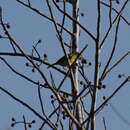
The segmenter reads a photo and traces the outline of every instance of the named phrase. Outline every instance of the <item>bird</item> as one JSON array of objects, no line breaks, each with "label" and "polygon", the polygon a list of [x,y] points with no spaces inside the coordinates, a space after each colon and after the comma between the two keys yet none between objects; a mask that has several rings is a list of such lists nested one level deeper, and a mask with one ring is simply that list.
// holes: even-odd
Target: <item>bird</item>
[{"label": "bird", "polygon": [[[65,67],[69,66],[69,64],[70,62],[70,66],[76,62],[78,58],[79,59],[82,59],[82,57],[79,52],[72,52],[74,53],[69,53],[68,56],[68,61],[67,58],[65,55],[58,60],[54,63],[49,66],[48,68],[49,68],[55,65],[59,65],[63,67]],[[69,59],[69,63],[68,62]]]}]

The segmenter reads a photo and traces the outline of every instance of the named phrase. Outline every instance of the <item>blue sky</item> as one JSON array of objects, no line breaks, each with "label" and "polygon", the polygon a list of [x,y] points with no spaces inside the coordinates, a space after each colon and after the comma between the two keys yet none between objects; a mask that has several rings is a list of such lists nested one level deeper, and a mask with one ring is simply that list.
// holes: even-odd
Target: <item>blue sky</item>
[{"label": "blue sky", "polygon": [[[42,41],[41,45],[38,46],[38,49],[41,54],[47,53],[48,57],[48,62],[53,63],[57,59],[63,55],[63,53],[59,43],[56,37],[55,31],[52,23],[38,15],[32,11],[24,7],[19,4],[14,0],[0,0],[0,5],[3,9],[3,16],[5,21],[11,25],[10,31],[15,38],[18,42],[25,52],[31,54],[32,46],[37,40],[41,39]],[[125,123],[120,119],[119,115],[117,116],[110,106],[107,106],[99,115],[97,119],[97,130],[103,130],[102,116],[106,118],[107,129],[112,130],[114,129],[123,130],[121,129],[128,130],[130,126],[130,104],[129,100],[130,96],[129,93],[130,89],[129,86],[129,82],[112,98],[111,103],[116,109],[129,123],[129,125]],[[29,104],[33,107],[41,114],[41,110],[37,92],[37,87],[33,84],[28,82],[10,71],[4,63],[0,60],[0,86],[1,86],[9,91],[19,98],[23,100]],[[25,115],[28,121],[36,120],[36,124],[32,126],[31,130],[35,130],[41,125],[41,121],[31,112],[20,104],[12,99],[7,95],[0,90],[0,104],[1,108],[0,115],[0,130],[5,130],[9,128],[12,130],[23,130],[24,128],[22,124],[17,124],[14,128],[10,128],[11,120],[12,117],[15,117],[17,121],[23,120],[22,116]],[[107,88],[103,90],[99,91],[98,98],[98,105],[103,101],[102,98],[104,96],[109,96],[120,84],[124,80],[117,78],[118,73],[123,73],[127,76],[130,75],[130,69],[129,71],[130,61],[130,56],[128,56],[126,60],[112,71],[104,81],[103,83],[106,84]],[[114,54],[111,65],[114,63],[127,52],[130,51],[130,43],[129,45],[130,37],[130,28],[125,22],[121,20],[120,24],[118,37],[117,44],[117,48]],[[96,34],[96,19],[97,15],[96,8],[96,1],[89,0],[85,2],[81,0],[80,7],[80,11],[84,12],[85,16],[80,18],[81,23],[93,33]],[[88,75],[89,79],[93,80],[94,59],[94,43],[90,37],[86,33],[81,30],[81,34],[79,47],[80,51],[87,43],[89,45],[87,49],[83,54],[88,60],[92,62],[92,66],[85,70]],[[26,60],[22,58],[10,57],[5,57],[14,68],[19,71],[26,74],[36,81],[41,79],[38,73],[32,73],[30,68],[25,67]],[[102,68],[106,62],[113,44],[114,39],[115,27],[112,27],[111,33],[106,41],[102,52],[101,53],[101,62],[102,60],[101,69],[102,73]],[[108,27],[108,8],[102,6],[102,13],[101,36],[101,40]],[[46,112],[50,112],[50,98],[51,92],[44,89],[43,88],[42,93],[43,100],[46,107]],[[49,14],[46,6],[45,1],[41,0],[36,1],[32,0],[33,7],[36,7],[42,11],[46,14]],[[10,51],[10,47],[7,40],[0,40],[0,52]],[[53,75],[57,75],[54,78],[57,85],[61,79],[62,75],[52,69],[51,70]],[[123,13],[123,14],[129,22],[130,18],[129,11],[130,13],[130,8],[127,4],[127,6]],[[42,68],[49,80],[49,71],[45,65],[43,65]],[[119,10],[124,1],[121,1],[119,5],[113,2],[113,6]],[[61,14],[55,11],[55,17],[60,21]],[[64,38],[66,42],[71,42],[69,37],[66,33]],[[65,25],[69,28],[71,24],[71,21],[67,20]],[[68,3],[68,12],[71,12],[71,7]],[[0,26],[0,34],[3,33]],[[70,83],[66,82],[64,87]],[[89,99],[87,102],[89,103]],[[103,1],[107,2],[106,0]],[[112,15],[115,16],[115,14]]]}]

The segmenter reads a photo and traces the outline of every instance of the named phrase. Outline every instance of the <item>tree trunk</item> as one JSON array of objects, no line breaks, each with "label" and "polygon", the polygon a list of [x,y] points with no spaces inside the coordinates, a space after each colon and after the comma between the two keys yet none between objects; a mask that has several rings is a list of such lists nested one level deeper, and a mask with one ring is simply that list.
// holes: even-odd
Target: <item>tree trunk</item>
[{"label": "tree trunk", "polygon": [[[75,98],[75,96],[76,98],[79,93],[78,77],[78,66],[73,66],[72,69],[74,77],[74,80],[75,84],[73,84],[72,88],[73,100],[75,101],[74,104],[74,114],[76,118],[79,122],[81,125],[83,121],[83,112],[81,100],[80,96],[78,99]],[[79,30],[80,32],[79,28],[80,29],[78,25],[79,24],[75,24],[77,23],[73,21],[72,25],[73,27],[73,32],[74,36],[72,36],[72,52],[78,52],[79,50],[78,43],[79,45]],[[73,18],[77,21],[79,22],[79,0],[73,0],[73,5],[72,3],[73,9]],[[83,130],[82,126],[80,129],[77,125],[76,128],[78,130]]]}]

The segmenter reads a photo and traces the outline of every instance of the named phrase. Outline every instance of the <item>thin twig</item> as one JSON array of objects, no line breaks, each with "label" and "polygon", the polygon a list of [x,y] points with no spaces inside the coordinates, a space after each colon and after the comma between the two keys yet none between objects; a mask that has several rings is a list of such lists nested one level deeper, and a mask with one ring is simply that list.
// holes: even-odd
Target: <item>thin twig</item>
[{"label": "thin twig", "polygon": [[110,57],[109,57],[106,65],[105,66],[103,71],[101,75],[100,81],[104,79],[105,78],[104,75],[111,62],[112,59],[116,48],[118,35],[119,25],[120,21],[120,17],[119,16],[118,22],[116,28],[115,36],[114,43],[112,50],[110,54]]},{"label": "thin twig", "polygon": [[[43,13],[37,9],[32,7],[25,3],[19,0],[16,0],[17,2],[26,7],[30,9],[41,16],[52,22],[54,21],[48,16]],[[73,35],[67,28],[63,27],[62,26],[61,24],[57,23],[57,25],[61,27],[68,33],[73,36]]]},{"label": "thin twig", "polygon": [[[18,56],[22,57],[25,57],[25,55],[21,53],[17,53],[7,52],[0,52],[0,55],[7,56],[13,56],[20,57]],[[29,57],[31,57],[29,58],[36,61],[40,61],[39,62],[49,66],[51,66],[51,64],[47,62],[42,59],[40,59],[37,57],[27,54],[25,54]],[[66,72],[62,70],[61,69],[56,67],[57,66],[53,66],[51,67],[56,68],[54,69],[60,72],[65,75],[66,75]]]},{"label": "thin twig", "polygon": [[70,19],[81,27],[95,42],[96,40],[95,36],[82,25],[76,20],[69,15],[69,14],[65,12],[61,9],[60,8],[54,0],[52,0],[58,10],[63,14],[64,14]]},{"label": "thin twig", "polygon": [[103,119],[104,129],[105,130],[107,130],[106,126],[106,122],[104,117],[101,119]]},{"label": "thin twig", "polygon": [[[61,27],[61,31],[60,29],[61,36],[62,35],[63,29],[65,23],[65,19],[66,17],[64,13],[63,15]],[[66,11],[66,4],[65,0],[63,0],[63,9],[65,13]]]},{"label": "thin twig", "polygon": [[30,0],[28,0],[28,5],[31,6]]},{"label": "thin twig", "polygon": [[106,75],[112,71],[116,66],[117,68],[117,64],[118,66],[129,54],[130,56],[130,51],[128,52],[124,55],[114,64],[107,70],[106,71],[104,74],[104,77],[106,77]]},{"label": "thin twig", "polygon": [[25,130],[27,130],[26,121],[25,116],[23,114],[23,118],[24,122],[23,120]]},{"label": "thin twig", "polygon": [[[36,69],[39,73],[42,78],[48,86],[52,92],[53,92],[56,97],[58,101],[62,106],[62,107],[67,114],[68,114],[75,124],[79,126],[80,128],[81,126],[77,120],[69,110],[63,103],[62,105],[62,100],[60,94],[59,96],[59,92],[58,94],[57,91],[53,88],[48,80],[44,74],[40,69],[41,68],[37,67],[37,65],[33,62],[31,58],[27,56],[25,52],[23,51],[19,45],[14,39],[8,31],[3,23],[2,17],[0,20],[4,31],[6,32],[6,34],[12,41],[17,48],[25,57]],[[53,128],[55,127],[54,125]]]},{"label": "thin twig", "polygon": [[44,118],[36,111],[30,106],[26,103],[12,94],[8,91],[2,87],[0,85],[0,90],[1,90],[15,100],[27,108],[31,111],[38,117],[42,120],[46,122],[48,125],[49,126],[53,129],[58,129],[52,124],[49,123],[51,122],[47,122],[49,121]]},{"label": "thin twig", "polygon": [[113,1],[109,0],[110,5],[109,12],[109,21],[111,27],[112,21],[112,2]]},{"label": "thin twig", "polygon": [[41,90],[39,82],[38,83],[38,95],[40,103],[40,104],[42,111],[43,117],[44,115],[47,119],[47,117],[44,110],[42,98],[41,93],[40,89]]},{"label": "thin twig", "polygon": [[[0,58],[11,70],[12,71],[21,77],[34,84],[38,85],[38,83],[25,75],[21,73],[20,73],[13,68],[15,67],[13,67],[2,57],[0,57]],[[42,84],[40,84],[40,86],[45,87],[47,87]]]},{"label": "thin twig", "polygon": [[115,93],[116,95],[118,91],[129,81],[130,77],[129,75],[117,88],[104,102],[96,109],[95,113],[96,113],[110,100],[113,96],[114,98]]},{"label": "thin twig", "polygon": [[94,75],[94,87],[92,93],[92,100],[90,113],[89,117],[90,115],[90,119],[89,122],[91,119],[91,129],[94,130],[96,129],[95,116],[94,110],[95,112],[96,108],[97,98],[98,87],[97,89],[99,82],[99,71],[100,55],[100,47],[99,49],[100,43],[99,45],[100,39],[100,35],[101,19],[101,9],[100,0],[97,0],[97,16],[98,14],[97,19],[97,28],[96,26],[97,35],[95,43],[95,60]]},{"label": "thin twig", "polygon": [[[59,108],[61,106],[59,106],[56,108],[55,109],[48,117],[49,118],[51,118],[56,112]],[[41,126],[38,130],[42,130],[46,122],[44,121]]]},{"label": "thin twig", "polygon": [[113,26],[118,19],[121,15],[126,6],[129,1],[130,0],[126,0],[124,4],[117,15],[108,29],[108,30],[105,35],[102,41],[101,40],[100,48],[102,48],[102,47],[110,32]]},{"label": "thin twig", "polygon": [[[98,112],[102,110],[102,109],[106,104],[108,102],[118,93],[116,92],[120,92],[118,91],[123,87],[124,87],[125,84],[129,82],[130,78],[130,76],[128,76],[117,88],[114,92],[113,90],[113,92],[101,105],[96,109],[94,113],[97,115],[97,113],[100,113]],[[90,120],[90,117],[89,117],[83,122],[82,126],[83,125],[89,120]]]},{"label": "thin twig", "polygon": [[[41,57],[35,46],[33,46],[33,48],[38,56],[39,60]],[[33,53],[32,53],[33,54]],[[33,55],[32,56],[33,56]]]},{"label": "thin twig", "polygon": [[[126,23],[127,24],[130,26],[130,22],[121,14],[121,16],[120,16]],[[101,3],[102,4],[107,7],[110,8],[110,5],[109,5],[102,1],[100,1]],[[111,9],[116,13],[119,14],[119,12],[114,8]]]},{"label": "thin twig", "polygon": [[[3,18],[2,13],[2,8],[0,6],[0,24],[3,25],[4,24],[5,25],[2,21],[2,16]],[[13,45],[12,41],[8,36],[7,39],[9,39],[9,40],[14,52],[16,52],[15,46]]]}]

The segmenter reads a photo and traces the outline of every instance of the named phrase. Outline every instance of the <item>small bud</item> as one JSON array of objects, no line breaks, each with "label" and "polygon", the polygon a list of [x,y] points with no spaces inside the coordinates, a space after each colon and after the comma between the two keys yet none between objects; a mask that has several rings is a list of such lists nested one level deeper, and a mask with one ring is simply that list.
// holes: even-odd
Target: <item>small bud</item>
[{"label": "small bud", "polygon": [[107,97],[103,96],[103,100],[106,100],[106,98]]},{"label": "small bud", "polygon": [[116,3],[119,4],[119,0],[116,0]]},{"label": "small bud", "polygon": [[34,120],[32,120],[32,123],[36,123],[36,121]]},{"label": "small bud", "polygon": [[28,67],[29,65],[29,63],[27,61],[25,65]]},{"label": "small bud", "polygon": [[14,122],[15,120],[15,118],[13,116],[11,120]]},{"label": "small bud", "polygon": [[43,86],[46,87],[49,85],[46,83],[45,82]]},{"label": "small bud", "polygon": [[85,59],[83,59],[82,62],[82,64],[87,64],[87,60]]},{"label": "small bud", "polygon": [[12,122],[11,127],[14,127],[15,124],[13,123]]},{"label": "small bud", "polygon": [[101,86],[98,86],[99,91],[101,88]]},{"label": "small bud", "polygon": [[84,13],[81,13],[82,18],[84,15]]},{"label": "small bud", "polygon": [[87,88],[87,85],[85,84],[82,86],[85,88]]},{"label": "small bud", "polygon": [[33,67],[32,72],[35,72],[35,69]]},{"label": "small bud", "polygon": [[83,85],[84,84],[83,81],[80,81],[80,85]]},{"label": "small bud", "polygon": [[43,55],[45,59],[47,58],[47,54],[45,54]]},{"label": "small bud", "polygon": [[52,100],[54,97],[52,94],[51,96],[50,96]]},{"label": "small bud", "polygon": [[123,76],[120,74],[119,73],[118,78],[121,78]]},{"label": "small bud", "polygon": [[8,25],[7,23],[6,26],[9,30],[10,26],[9,23]]},{"label": "small bud", "polygon": [[33,126],[30,124],[28,124],[28,127],[31,128]]},{"label": "small bud", "polygon": [[107,85],[102,85],[102,89],[103,87],[105,90],[106,86]]},{"label": "small bud", "polygon": [[90,66],[93,64],[90,62],[87,64]]},{"label": "small bud", "polygon": [[43,41],[39,39],[38,42],[39,43],[41,43]]},{"label": "small bud", "polygon": [[51,100],[52,105],[54,102],[54,100]]}]

